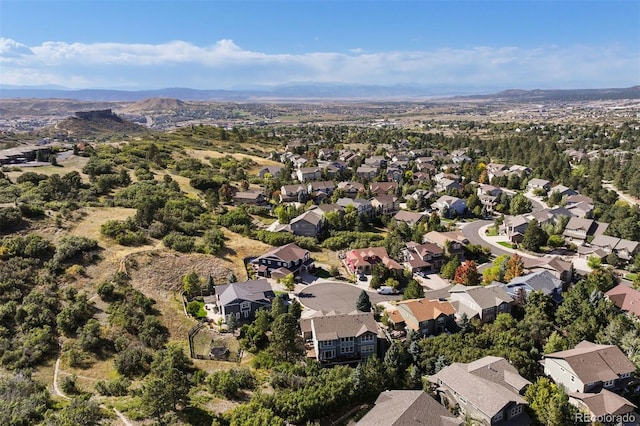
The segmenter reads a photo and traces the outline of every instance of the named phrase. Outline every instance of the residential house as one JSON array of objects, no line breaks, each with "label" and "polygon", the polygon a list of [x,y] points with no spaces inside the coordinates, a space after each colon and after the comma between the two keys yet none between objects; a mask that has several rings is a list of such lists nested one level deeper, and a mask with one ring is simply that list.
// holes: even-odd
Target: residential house
[{"label": "residential house", "polygon": [[295,173],[298,181],[302,182],[306,182],[314,180],[318,180],[322,178],[322,170],[318,167],[299,167]]},{"label": "residential house", "polygon": [[549,193],[558,193],[560,196],[565,197],[573,196],[578,195],[578,192],[572,189],[560,184],[558,184],[550,189]]},{"label": "residential house", "polygon": [[515,216],[507,216],[505,217],[502,225],[500,225],[499,230],[500,234],[506,235],[509,240],[513,243],[521,243],[523,239],[524,234],[528,225],[530,221],[526,215],[519,215]]},{"label": "residential house", "polygon": [[640,417],[635,411],[637,406],[621,396],[606,389],[602,389],[599,393],[585,393],[577,392],[569,393],[569,402],[576,407],[589,415],[589,420],[602,419],[616,419],[612,422],[605,421],[603,422],[598,422],[599,424],[622,425],[627,426],[640,424]]},{"label": "residential house", "polygon": [[477,195],[479,196],[483,195],[487,195],[495,197],[498,197],[502,195],[503,191],[500,187],[495,186],[486,184],[480,184],[478,187],[477,191]]},{"label": "residential house", "polygon": [[293,184],[291,185],[282,185],[280,192],[280,202],[296,202],[303,198],[305,201],[308,196],[308,190],[306,186],[302,184]]},{"label": "residential house", "polygon": [[582,341],[572,349],[546,354],[543,359],[544,374],[552,378],[557,384],[562,385],[570,392],[590,393],[599,391],[604,388],[610,390],[623,390],[630,381],[635,370],[635,366],[617,346],[596,344],[588,341]]},{"label": "residential house", "polygon": [[386,171],[386,176],[387,180],[395,182],[400,182],[403,178],[404,174],[403,169],[396,167],[388,167]]},{"label": "residential house", "polygon": [[341,161],[345,163],[349,163],[353,160],[357,159],[359,155],[351,151],[341,151],[338,158]]},{"label": "residential house", "polygon": [[373,408],[355,424],[359,426],[409,426],[418,423],[422,426],[463,426],[463,421],[454,417],[451,413],[428,394],[421,390],[385,390],[378,397]]},{"label": "residential house", "polygon": [[528,425],[532,423],[525,410],[527,403],[522,396],[530,382],[519,375],[518,371],[505,358],[488,356],[467,364],[461,363],[454,363],[444,368],[437,373],[429,377],[429,382],[435,386],[442,403],[450,408],[457,407],[461,417],[467,416],[480,421],[484,425]]},{"label": "residential house", "polygon": [[346,209],[349,206],[353,206],[357,210],[359,214],[369,216],[373,214],[373,209],[371,201],[365,199],[355,198],[357,199],[345,198],[339,198],[336,202],[337,205],[342,207]]},{"label": "residential house", "polygon": [[365,165],[373,166],[377,168],[383,168],[387,167],[387,159],[383,156],[379,156],[373,155],[375,156],[366,157],[364,161]]},{"label": "residential house", "polygon": [[384,194],[382,195],[378,195],[371,199],[371,205],[375,214],[378,215],[390,215],[396,213],[399,209],[399,200],[397,196]]},{"label": "residential house", "polygon": [[507,292],[503,286],[499,284],[491,284],[486,286],[471,286],[457,285],[449,290],[451,302],[456,311],[456,316],[459,320],[465,313],[467,318],[471,319],[477,317],[482,323],[493,322],[500,313],[510,313],[512,304],[514,300]]},{"label": "residential house", "polygon": [[515,174],[521,177],[525,176],[530,175],[532,171],[530,167],[519,165],[512,165],[508,170],[508,174]]},{"label": "residential house", "polygon": [[557,256],[545,256],[541,258],[531,258],[529,257],[523,258],[524,269],[528,272],[536,272],[546,270],[562,281],[566,284],[570,283],[573,278],[573,262],[565,260]]},{"label": "residential house", "polygon": [[405,260],[405,264],[410,270],[413,273],[420,271],[430,271],[434,270],[439,271],[445,260],[443,249],[433,243],[427,243],[419,244],[415,242],[408,242],[405,249],[403,251],[403,255]]},{"label": "residential house", "polygon": [[261,205],[267,204],[266,203],[265,195],[261,192],[255,191],[237,191],[233,197],[233,201],[236,205],[240,204]]},{"label": "residential house", "polygon": [[336,188],[343,190],[346,196],[350,198],[356,198],[360,194],[365,193],[366,189],[362,183],[351,181],[346,182],[339,182]]},{"label": "residential house", "polygon": [[400,272],[404,269],[402,265],[390,258],[385,248],[383,247],[368,247],[370,248],[357,249],[348,251],[345,256],[345,261],[350,272],[360,274],[371,275],[374,265],[379,264],[383,264],[386,268]]},{"label": "residential house", "polygon": [[337,153],[334,149],[326,148],[320,148],[318,151],[318,159],[323,160],[333,159],[335,155],[337,158]]},{"label": "residential house", "polygon": [[557,278],[548,270],[543,270],[531,273],[514,278],[508,283],[504,285],[507,293],[515,299],[519,292],[524,291],[527,297],[532,291],[539,291],[546,295],[548,295],[558,304],[562,302],[562,293],[563,281]]},{"label": "residential house", "polygon": [[605,293],[605,296],[610,300],[621,310],[630,315],[634,315],[640,319],[640,291],[637,290],[625,284],[619,284]]},{"label": "residential house", "polygon": [[378,172],[378,168],[373,166],[365,165],[360,165],[356,170],[356,175],[358,178],[371,180],[375,178],[376,177]]},{"label": "residential house", "polygon": [[527,185],[527,189],[531,191],[540,190],[547,192],[550,190],[551,186],[551,182],[547,180],[538,178],[533,178],[528,181]]},{"label": "residential house", "polygon": [[464,214],[466,207],[466,201],[457,197],[446,195],[442,195],[437,201],[432,204],[432,208],[439,210],[441,216],[446,217],[458,216]]},{"label": "residential house", "polygon": [[211,296],[205,296],[204,299],[206,309],[210,309],[226,318],[230,315],[235,315],[237,320],[243,322],[249,322],[255,320],[255,312],[260,309],[271,309],[271,302],[275,296],[274,292],[266,279],[258,279],[249,281],[232,283],[215,287],[215,294]]},{"label": "residential house", "polygon": [[607,223],[596,222],[595,220],[576,217],[569,218],[569,220],[562,235],[569,242],[579,245],[583,245],[586,243],[587,239],[596,235],[601,234],[605,231],[608,226]]},{"label": "residential house", "polygon": [[258,275],[264,277],[282,278],[291,273],[297,275],[314,267],[314,262],[310,255],[309,251],[300,247],[293,243],[291,243],[280,247],[276,247],[252,261]]},{"label": "residential house", "polygon": [[321,181],[317,182],[313,182],[308,184],[308,193],[317,201],[326,199],[332,195],[336,187],[335,183],[332,181]]},{"label": "residential house", "polygon": [[321,233],[324,223],[324,212],[319,209],[316,208],[309,210],[291,220],[289,224],[292,233],[295,235],[312,237],[316,237]]},{"label": "residential house", "polygon": [[459,181],[444,177],[437,180],[434,189],[437,192],[447,192],[451,190],[459,190],[462,188]]},{"label": "residential house", "polygon": [[403,319],[406,327],[424,336],[440,334],[446,330],[452,329],[455,324],[455,310],[451,303],[446,301],[422,299],[415,299],[396,302],[396,308]]},{"label": "residential house", "polygon": [[435,244],[446,252],[450,256],[457,256],[462,261],[464,258],[464,246],[469,242],[459,230],[455,231],[442,232],[436,231],[431,231],[424,235],[424,243],[430,242]]},{"label": "residential house", "polygon": [[282,166],[265,166],[259,170],[258,175],[260,178],[264,178],[268,176],[275,178],[279,177],[283,168]]},{"label": "residential house", "polygon": [[398,188],[398,182],[371,182],[370,185],[370,190],[374,196],[380,195],[395,194]]},{"label": "residential house", "polygon": [[320,311],[308,318],[300,319],[300,326],[304,340],[312,342],[313,349],[307,354],[315,358],[323,365],[331,365],[358,362],[378,353],[378,339],[382,334],[372,312],[364,313],[355,311],[349,314],[342,314],[334,312],[324,313]]},{"label": "residential house", "polygon": [[394,215],[393,220],[397,222],[402,222],[406,224],[410,227],[412,227],[425,220],[426,216],[420,213],[412,212],[404,210],[400,210]]},{"label": "residential house", "polygon": [[640,253],[640,243],[633,241],[604,235],[600,234],[595,236],[589,245],[603,250],[605,254],[615,253],[619,259],[626,261],[632,260],[639,251]]}]

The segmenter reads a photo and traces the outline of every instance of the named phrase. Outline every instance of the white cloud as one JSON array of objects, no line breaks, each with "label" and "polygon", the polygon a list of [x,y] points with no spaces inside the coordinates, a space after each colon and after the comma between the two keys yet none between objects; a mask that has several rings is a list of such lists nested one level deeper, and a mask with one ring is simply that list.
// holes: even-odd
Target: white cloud
[{"label": "white cloud", "polygon": [[620,46],[543,46],[527,49],[513,46],[495,47],[481,46],[463,49],[444,48],[431,50],[368,52],[358,48],[343,52],[311,52],[299,54],[270,54],[242,49],[233,40],[223,39],[209,46],[199,46],[183,41],[173,41],[161,44],[85,43],[46,42],[36,46],[27,46],[15,40],[0,38],[0,61],[3,69],[0,75],[0,83],[18,85],[59,84],[74,88],[97,87],[157,88],[164,87],[223,88],[287,83],[299,81],[389,85],[407,83],[428,85],[481,86],[529,88],[538,87],[584,87],[625,86],[639,84],[640,53],[623,50]]}]

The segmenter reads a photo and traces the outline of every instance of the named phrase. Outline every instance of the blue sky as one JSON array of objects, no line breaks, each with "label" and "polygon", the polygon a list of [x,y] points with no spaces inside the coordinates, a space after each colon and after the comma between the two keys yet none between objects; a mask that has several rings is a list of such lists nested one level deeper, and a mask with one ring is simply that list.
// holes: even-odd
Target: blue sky
[{"label": "blue sky", "polygon": [[575,88],[624,87],[640,84],[640,0],[557,1],[454,1],[304,1],[204,1],[114,0],[110,1],[0,0],[0,85],[56,85],[73,88],[147,89],[173,87],[212,89],[244,88],[308,82],[386,85],[407,84],[469,88]]}]

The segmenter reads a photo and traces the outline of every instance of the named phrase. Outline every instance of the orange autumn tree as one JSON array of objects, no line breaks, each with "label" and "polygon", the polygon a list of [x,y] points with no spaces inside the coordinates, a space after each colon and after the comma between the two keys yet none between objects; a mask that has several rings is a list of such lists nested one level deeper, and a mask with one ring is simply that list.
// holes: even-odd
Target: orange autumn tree
[{"label": "orange autumn tree", "polygon": [[506,263],[504,280],[507,282],[511,281],[512,279],[520,276],[524,274],[524,265],[522,257],[515,252],[509,259]]},{"label": "orange autumn tree", "polygon": [[481,284],[481,276],[478,272],[476,263],[472,260],[467,260],[457,268],[455,274],[454,278],[454,282],[460,284],[467,286],[473,286]]}]

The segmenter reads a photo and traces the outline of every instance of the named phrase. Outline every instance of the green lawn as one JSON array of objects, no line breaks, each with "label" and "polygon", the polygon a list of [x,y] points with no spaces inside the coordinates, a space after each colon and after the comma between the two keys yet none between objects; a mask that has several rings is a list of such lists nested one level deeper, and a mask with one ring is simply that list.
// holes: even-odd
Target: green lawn
[{"label": "green lawn", "polygon": [[488,236],[497,236],[498,234],[498,232],[496,228],[492,226],[487,229],[486,234]]},{"label": "green lawn", "polygon": [[509,248],[513,248],[513,245],[511,243],[507,242],[498,242],[498,244],[504,247]]},{"label": "green lawn", "polygon": [[634,281],[638,275],[637,273],[628,273],[627,275],[626,273],[625,279],[629,280],[630,281]]}]

